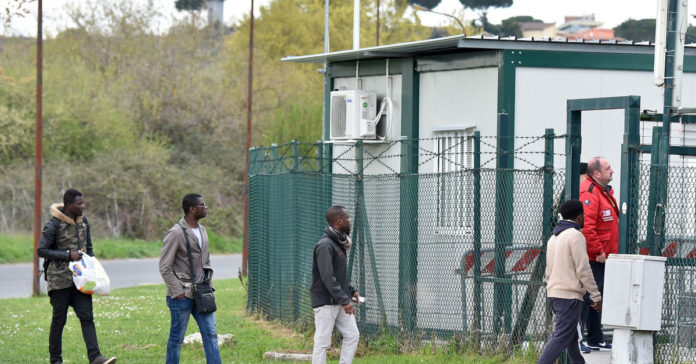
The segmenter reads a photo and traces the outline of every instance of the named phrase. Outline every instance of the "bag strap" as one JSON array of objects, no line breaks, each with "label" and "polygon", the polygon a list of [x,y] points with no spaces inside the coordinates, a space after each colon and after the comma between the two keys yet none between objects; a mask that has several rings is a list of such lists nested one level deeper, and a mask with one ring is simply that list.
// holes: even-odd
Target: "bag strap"
[{"label": "bag strap", "polygon": [[192,284],[194,291],[196,286],[195,279],[195,272],[193,262],[189,238],[187,234],[186,229],[180,223],[179,225],[183,231],[184,238],[185,238],[188,257],[190,267]]}]

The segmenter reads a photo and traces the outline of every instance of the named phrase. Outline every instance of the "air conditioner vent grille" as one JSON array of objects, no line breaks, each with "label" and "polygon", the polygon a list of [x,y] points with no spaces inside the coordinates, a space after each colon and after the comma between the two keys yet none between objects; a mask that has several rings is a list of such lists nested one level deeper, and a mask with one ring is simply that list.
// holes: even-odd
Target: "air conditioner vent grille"
[{"label": "air conditioner vent grille", "polygon": [[341,138],[346,136],[346,96],[338,94],[339,95],[331,95],[331,138]]}]

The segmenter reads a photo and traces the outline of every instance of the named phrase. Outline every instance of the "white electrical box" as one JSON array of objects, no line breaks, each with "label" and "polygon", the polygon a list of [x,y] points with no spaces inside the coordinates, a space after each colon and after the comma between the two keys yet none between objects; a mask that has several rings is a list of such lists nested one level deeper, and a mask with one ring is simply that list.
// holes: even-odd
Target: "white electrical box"
[{"label": "white electrical box", "polygon": [[659,331],[661,327],[661,321],[666,257],[640,255],[620,254],[610,254],[607,260],[605,268],[604,291],[602,306],[602,324],[608,327],[632,330],[651,331]]},{"label": "white electrical box", "polygon": [[350,90],[348,91],[335,91],[331,92],[330,128],[330,134],[331,140],[376,139],[376,111],[377,95],[376,91],[368,90]]}]

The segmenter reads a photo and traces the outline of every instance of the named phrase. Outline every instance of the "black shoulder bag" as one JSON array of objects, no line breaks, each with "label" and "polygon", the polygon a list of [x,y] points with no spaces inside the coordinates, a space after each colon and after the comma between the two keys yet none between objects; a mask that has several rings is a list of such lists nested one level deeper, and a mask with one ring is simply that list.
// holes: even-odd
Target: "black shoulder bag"
[{"label": "black shoulder bag", "polygon": [[187,250],[192,280],[192,289],[193,297],[196,309],[199,313],[212,313],[216,311],[216,306],[213,288],[209,285],[209,279],[206,279],[205,269],[201,282],[197,284],[194,282],[195,278],[195,274],[191,250],[190,243],[186,230],[181,224],[186,243]]}]

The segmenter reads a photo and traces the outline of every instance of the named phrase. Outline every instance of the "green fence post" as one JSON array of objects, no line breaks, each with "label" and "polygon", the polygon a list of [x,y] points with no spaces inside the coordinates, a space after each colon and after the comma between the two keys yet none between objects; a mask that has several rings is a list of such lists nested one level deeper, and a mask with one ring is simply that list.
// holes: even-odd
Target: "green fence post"
[{"label": "green fence post", "polygon": [[473,231],[474,253],[474,321],[473,325],[474,331],[474,339],[477,351],[480,349],[481,335],[481,319],[483,314],[481,305],[482,297],[481,266],[481,171],[481,162],[480,131],[475,131],[473,137],[474,145],[473,196],[474,202]]},{"label": "green fence post", "polygon": [[660,234],[655,234],[658,227],[654,226],[657,219],[657,196],[658,192],[661,187],[658,184],[659,158],[660,144],[662,141],[662,127],[654,126],[652,134],[651,159],[650,178],[649,186],[648,209],[649,215],[647,222],[646,240],[645,245],[649,250],[651,255],[661,255],[661,244]]},{"label": "green fence post", "polygon": [[324,170],[324,146],[323,141],[319,140],[316,142],[317,146],[317,172],[321,174],[323,174]]},{"label": "green fence post", "polygon": [[297,179],[302,177],[298,173],[300,170],[300,158],[299,141],[293,139],[292,143],[293,151],[293,167],[291,172],[288,176],[291,182],[287,186],[291,190],[285,195],[292,199],[290,206],[292,206],[292,210],[285,209],[286,215],[289,211],[289,217],[284,221],[291,221],[293,228],[291,240],[293,248],[292,271],[291,279],[292,285],[287,291],[291,294],[292,310],[292,321],[297,322],[301,313],[300,307],[301,293],[298,288],[301,286],[301,267],[300,263],[302,260],[302,250],[299,246],[303,243],[300,237],[298,219],[295,212],[300,211],[298,204],[298,198],[304,198],[299,196],[297,185]]},{"label": "green fence post", "polygon": [[[367,250],[369,256],[372,275],[374,282],[373,282],[380,312],[380,325],[385,328],[386,324],[386,313],[376,262],[376,256],[372,244],[373,242],[371,238],[369,220],[367,217],[367,213],[364,203],[361,208],[361,213],[363,217],[361,220],[363,226],[362,230],[363,232],[362,241]],[[360,292],[361,296],[366,293]],[[362,317],[362,310],[361,311],[361,319]]]},{"label": "green fence post", "polygon": [[545,269],[545,265],[546,243],[550,237],[552,232],[552,224],[554,219],[553,202],[554,149],[554,142],[555,140],[554,129],[545,129],[545,146],[543,176],[542,228],[541,243],[537,259],[529,280],[529,284],[518,313],[516,322],[511,339],[511,346],[515,347],[523,342],[525,337],[530,319],[533,312],[534,305],[537,299],[540,287],[537,283],[543,280]]},{"label": "green fence post", "polygon": [[[356,247],[358,250],[359,276],[359,285],[358,290],[361,295],[365,293],[366,286],[365,281],[366,277],[365,258],[365,236],[364,227],[367,216],[362,214],[365,201],[364,196],[364,148],[362,140],[358,140],[355,147],[356,169],[355,175],[356,183],[356,189],[355,218],[356,222],[355,227],[355,234],[357,234]],[[360,323],[366,323],[366,313],[364,309],[360,309]]]},{"label": "green fence post", "polygon": [[638,212],[628,209],[628,204],[638,198],[637,193],[633,188],[634,180],[639,180],[638,169],[638,165],[639,153],[637,149],[640,143],[640,136],[639,132],[640,124],[640,96],[628,96],[626,106],[624,109],[624,130],[622,148],[621,179],[620,183],[621,189],[621,194],[619,204],[620,221],[624,221],[618,225],[620,230],[619,239],[618,253],[623,254],[629,253],[629,239],[631,224]]},{"label": "green fence post", "polygon": [[296,172],[299,171],[300,163],[299,142],[295,140],[292,141],[293,155],[293,166],[292,171]]},{"label": "green fence post", "polygon": [[[496,185],[496,212],[494,270],[494,275],[497,280],[501,280],[506,277],[505,272],[506,248],[512,244],[513,201],[514,157],[514,131],[510,130],[511,126],[506,113],[498,113],[498,129]],[[497,281],[494,284],[494,328],[495,332],[501,332],[501,319],[505,324],[506,332],[510,332],[511,306],[511,284]]]},{"label": "green fence post", "polygon": [[576,199],[579,197],[579,180],[580,176],[579,172],[581,145],[581,110],[570,110],[570,104],[572,100],[568,100],[567,123],[566,161],[565,200]]},{"label": "green fence post", "polygon": [[398,310],[405,333],[412,335],[417,327],[417,303],[418,247],[417,243],[418,233],[418,140],[404,140],[400,143],[408,145],[402,148],[403,153],[402,158],[400,180],[399,260]]}]

